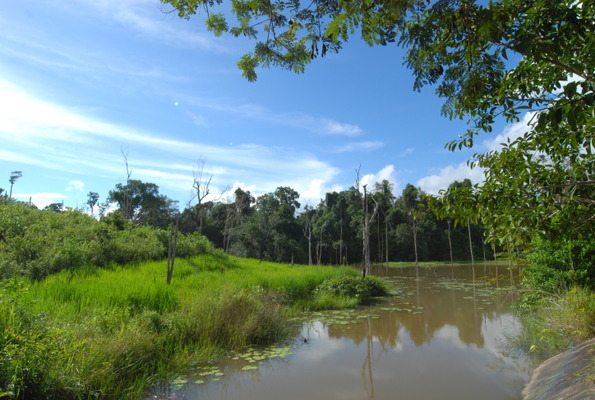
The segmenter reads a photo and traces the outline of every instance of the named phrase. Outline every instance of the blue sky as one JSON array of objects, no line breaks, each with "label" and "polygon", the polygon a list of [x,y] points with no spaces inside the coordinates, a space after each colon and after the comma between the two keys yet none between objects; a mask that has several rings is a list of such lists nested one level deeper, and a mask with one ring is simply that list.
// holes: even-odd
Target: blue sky
[{"label": "blue sky", "polygon": [[341,53],[313,61],[301,75],[277,69],[262,69],[256,83],[246,82],[235,65],[239,57],[252,49],[253,43],[227,36],[218,38],[207,32],[201,18],[180,20],[175,13],[167,14],[158,0],[21,0],[5,3],[0,10],[0,185],[7,190],[10,171],[19,170],[24,173],[14,186],[13,196],[25,201],[31,197],[38,207],[59,201],[70,207],[83,207],[89,191],[99,192],[101,203],[116,184],[127,180],[123,152],[127,157],[133,178],[158,184],[161,192],[184,206],[191,200],[193,174],[204,161],[204,172],[212,175],[212,192],[225,201],[237,186],[258,194],[274,191],[277,186],[291,186],[301,194],[301,204],[316,205],[326,191],[346,189],[355,182],[355,169],[361,165],[362,184],[389,179],[398,195],[408,182],[434,193],[456,179],[481,180],[481,170],[469,171],[464,162],[475,152],[493,148],[503,137],[517,134],[518,126],[497,125],[493,135],[485,135],[473,151],[448,152],[443,145],[467,129],[464,121],[451,121],[440,115],[441,102],[428,87],[420,93],[412,91],[413,76],[402,64],[403,51],[395,46],[371,48],[357,40],[350,41]]}]

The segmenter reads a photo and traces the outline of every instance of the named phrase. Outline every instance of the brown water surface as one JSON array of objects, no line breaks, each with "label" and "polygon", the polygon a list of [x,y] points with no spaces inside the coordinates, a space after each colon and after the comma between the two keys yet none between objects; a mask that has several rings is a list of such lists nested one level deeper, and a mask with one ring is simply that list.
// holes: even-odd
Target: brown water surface
[{"label": "brown water surface", "polygon": [[374,274],[386,276],[393,282],[400,294],[371,307],[349,312],[315,313],[311,322],[304,324],[300,339],[289,348],[273,354],[275,358],[262,358],[257,351],[226,360],[219,365],[216,374],[191,375],[175,392],[176,397],[191,400],[365,400],[369,399],[416,400],[488,400],[521,399],[520,393],[529,376],[528,362],[522,357],[515,357],[506,350],[504,335],[514,333],[519,325],[509,306],[516,296],[510,285],[517,277],[504,266],[478,264],[474,270],[469,266],[425,268],[378,268]]}]

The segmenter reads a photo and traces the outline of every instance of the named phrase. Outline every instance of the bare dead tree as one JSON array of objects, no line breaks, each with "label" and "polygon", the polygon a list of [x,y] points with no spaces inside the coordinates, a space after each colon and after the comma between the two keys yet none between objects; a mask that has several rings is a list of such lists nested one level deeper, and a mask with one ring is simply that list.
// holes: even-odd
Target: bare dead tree
[{"label": "bare dead tree", "polygon": [[303,214],[304,218],[304,225],[302,229],[304,236],[308,241],[308,265],[313,265],[312,254],[312,227],[313,223],[312,219],[313,217],[308,207],[307,206]]},{"label": "bare dead tree", "polygon": [[418,266],[418,256],[417,235],[417,214],[415,210],[411,210],[412,220],[412,225],[413,231],[414,245],[415,261],[416,269]]},{"label": "bare dead tree", "polygon": [[193,200],[196,199],[197,203],[196,207],[198,227],[198,231],[202,234],[204,211],[203,202],[210,193],[211,187],[210,187],[213,175],[205,172],[206,160],[202,157],[198,162],[197,167],[193,171]]},{"label": "bare dead tree", "polygon": [[363,277],[367,276],[371,268],[370,245],[370,226],[377,214],[379,208],[379,204],[376,199],[372,197],[374,204],[374,208],[371,216],[369,213],[369,209],[367,189],[367,185],[363,185],[363,189],[364,193],[363,198],[363,260],[362,273]]},{"label": "bare dead tree", "polygon": [[129,168],[128,157],[128,153],[125,153],[123,147],[121,147],[121,153],[124,159],[125,166],[126,170],[126,176],[127,174],[126,183],[128,184],[130,180],[132,174],[132,170]]},{"label": "bare dead tree", "polygon": [[371,268],[370,246],[369,242],[370,238],[370,226],[376,215],[379,209],[379,204],[373,196],[372,199],[375,204],[372,215],[369,214],[369,204],[367,192],[367,185],[363,185],[363,196],[360,190],[360,175],[361,165],[355,169],[356,174],[355,189],[362,202],[363,219],[362,226],[363,239],[362,248],[362,276],[365,277],[369,272]]},{"label": "bare dead tree", "polygon": [[[122,145],[121,149],[121,153],[123,157],[126,170],[126,187],[128,187],[132,173],[132,171],[129,166],[128,159],[128,153],[124,153],[124,148]],[[125,211],[125,219],[127,215],[128,215],[132,200],[130,199],[128,190],[123,192],[124,196],[124,201],[123,208]],[[132,216],[133,212],[130,212],[131,217]]]}]

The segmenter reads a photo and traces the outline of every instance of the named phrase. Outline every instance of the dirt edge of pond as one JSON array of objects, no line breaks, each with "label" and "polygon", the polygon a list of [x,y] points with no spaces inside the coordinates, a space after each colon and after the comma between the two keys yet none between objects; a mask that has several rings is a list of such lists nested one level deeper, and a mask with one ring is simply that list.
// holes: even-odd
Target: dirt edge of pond
[{"label": "dirt edge of pond", "polygon": [[595,337],[580,344],[569,350],[553,357],[545,361],[533,372],[531,380],[522,392],[524,400],[582,400],[595,399]]}]

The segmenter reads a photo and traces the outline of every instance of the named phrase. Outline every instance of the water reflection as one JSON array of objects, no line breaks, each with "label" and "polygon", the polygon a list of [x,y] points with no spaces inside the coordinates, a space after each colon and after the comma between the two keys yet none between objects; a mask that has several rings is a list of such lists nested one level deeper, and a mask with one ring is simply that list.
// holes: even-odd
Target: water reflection
[{"label": "water reflection", "polygon": [[417,347],[429,341],[445,326],[455,327],[460,341],[468,345],[474,345],[481,349],[486,344],[483,332],[488,322],[501,319],[503,314],[510,313],[509,304],[514,300],[515,292],[508,289],[510,282],[505,276],[498,277],[498,288],[491,283],[496,279],[494,275],[474,281],[465,279],[469,273],[469,267],[461,267],[455,280],[443,277],[450,274],[450,268],[435,268],[431,270],[422,269],[419,279],[414,277],[411,269],[391,270],[389,276],[394,282],[401,294],[388,300],[388,305],[376,309],[382,318],[369,320],[370,327],[363,325],[350,326],[348,330],[341,326],[329,326],[329,337],[349,337],[357,344],[361,343],[370,331],[381,342],[394,348],[399,341],[398,335],[403,330]]},{"label": "water reflection", "polygon": [[500,265],[500,276],[495,275],[494,266],[478,266],[474,274],[470,267],[424,269],[378,270],[377,274],[385,275],[394,282],[401,294],[377,306],[360,311],[357,316],[331,312],[328,318],[321,318],[304,326],[301,334],[305,340],[294,346],[293,355],[286,359],[264,361],[255,371],[241,371],[241,361],[231,360],[219,366],[225,374],[219,382],[210,381],[203,385],[188,385],[178,393],[189,399],[326,399],[397,399],[401,400],[448,399],[482,399],[486,400],[519,399],[522,388],[528,377],[528,364],[522,359],[513,358],[502,349],[501,337],[505,331],[514,329],[516,321],[508,306],[515,293],[509,290],[496,290],[510,285],[509,271]]}]

